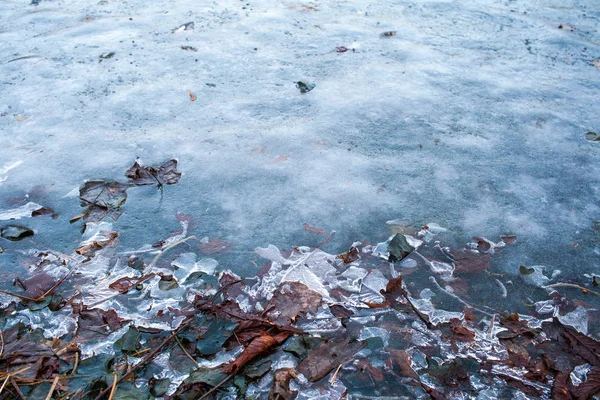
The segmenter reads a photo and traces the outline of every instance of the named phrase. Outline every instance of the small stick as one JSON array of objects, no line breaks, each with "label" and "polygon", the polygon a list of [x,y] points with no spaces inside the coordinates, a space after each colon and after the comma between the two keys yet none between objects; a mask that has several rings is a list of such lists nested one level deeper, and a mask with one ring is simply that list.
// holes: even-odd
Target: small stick
[{"label": "small stick", "polygon": [[0,337],[1,343],[0,352],[0,356],[1,358],[4,352],[4,349],[5,345],[3,333],[4,332],[0,331]]},{"label": "small stick", "polygon": [[56,375],[53,382],[51,387],[47,395],[45,400],[51,400],[52,396],[53,393],[59,381],[60,377],[60,375]]},{"label": "small stick", "polygon": [[1,394],[3,390],[10,378],[10,374],[8,374],[1,387],[0,388],[0,394]]},{"label": "small stick", "polygon": [[190,360],[198,366],[199,366],[198,362],[188,353],[179,339],[176,334],[172,333],[176,341],[181,349]]},{"label": "small stick", "polygon": [[172,244],[168,246],[164,249],[158,254],[155,257],[152,261],[148,266],[149,267],[154,266],[159,258],[165,253],[169,250],[178,245],[184,243],[189,240],[192,239],[196,239],[196,237],[194,236],[190,236],[188,237],[183,239]]},{"label": "small stick", "polygon": [[113,382],[108,400],[113,400],[114,394],[115,394],[118,381],[118,378],[116,373],[113,373],[114,377]]},{"label": "small stick", "polygon": [[332,231],[328,237],[322,242],[318,248],[318,249],[322,249],[333,237],[335,235],[336,231]]},{"label": "small stick", "polygon": [[12,385],[16,391],[20,399],[25,399],[25,397],[23,393],[22,392],[19,387],[12,378],[12,375],[10,378],[10,381]]},{"label": "small stick", "polygon": [[[118,382],[125,380],[128,376],[136,372],[145,366],[166,346],[170,343],[174,336],[170,335],[163,340],[160,345],[159,345],[148,354],[138,363],[134,366],[126,373],[118,379]],[[180,324],[180,326],[172,333],[177,334],[182,331],[189,326],[192,320],[190,317],[189,319]],[[105,388],[96,396],[95,400],[99,400],[103,398],[106,394],[110,388]]]},{"label": "small stick", "polygon": [[235,373],[232,373],[219,383],[211,389],[201,397],[197,400],[203,400],[206,398],[219,388],[228,381],[235,376]]},{"label": "small stick", "polygon": [[562,283],[560,282],[558,283],[552,284],[544,286],[541,288],[548,289],[553,289],[559,287],[567,287],[572,288],[579,289],[587,293],[587,292],[592,293],[600,297],[600,293],[575,284],[566,283]]},{"label": "small stick", "polygon": [[76,352],[75,355],[75,363],[72,371],[70,375],[71,376],[75,375],[78,366],[79,360],[79,352]]},{"label": "small stick", "polygon": [[333,386],[337,378],[337,376],[342,366],[340,363],[336,370],[329,382],[331,386]]}]

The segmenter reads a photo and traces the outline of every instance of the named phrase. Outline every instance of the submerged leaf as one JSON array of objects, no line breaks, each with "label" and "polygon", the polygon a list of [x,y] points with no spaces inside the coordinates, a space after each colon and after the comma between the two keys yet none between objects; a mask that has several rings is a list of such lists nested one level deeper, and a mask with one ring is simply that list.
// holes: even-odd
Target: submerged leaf
[{"label": "submerged leaf", "polygon": [[305,359],[297,366],[297,371],[301,373],[312,382],[319,381],[337,367],[350,359],[359,351],[366,346],[367,341],[358,341],[350,339],[345,339],[336,342],[330,341],[325,341],[315,349],[310,351]]},{"label": "submerged leaf", "polygon": [[403,234],[395,234],[391,241],[390,241],[388,245],[389,259],[390,262],[396,262],[401,260],[410,254],[416,248],[409,244],[406,238]]}]

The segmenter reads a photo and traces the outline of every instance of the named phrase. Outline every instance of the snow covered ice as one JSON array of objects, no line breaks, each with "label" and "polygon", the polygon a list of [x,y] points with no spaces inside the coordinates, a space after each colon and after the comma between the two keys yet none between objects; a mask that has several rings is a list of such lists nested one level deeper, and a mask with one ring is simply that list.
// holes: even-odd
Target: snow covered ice
[{"label": "snow covered ice", "polygon": [[[454,1],[308,2],[254,0],[209,2],[8,0],[0,3],[0,182],[3,200],[44,188],[44,201],[64,215],[50,227],[33,220],[37,239],[65,249],[78,241],[79,232],[67,223],[78,207],[77,200],[64,196],[87,179],[103,177],[122,179],[122,172],[138,156],[150,164],[177,156],[184,175],[179,185],[166,189],[161,207],[155,189],[140,189],[132,194],[117,225],[123,243],[134,249],[162,237],[178,224],[173,217],[176,210],[198,217],[200,235],[218,236],[236,245],[230,259],[238,270],[253,270],[251,251],[258,246],[319,245],[325,238],[303,230],[304,222],[337,233],[327,246],[333,252],[345,250],[355,240],[383,241],[390,234],[385,222],[399,217],[416,226],[431,222],[449,230],[437,236],[462,243],[474,236],[517,235],[519,242],[499,264],[514,273],[520,264],[542,264],[567,271],[592,270],[600,251],[593,222],[600,219],[598,203],[600,144],[585,139],[584,132],[600,130],[597,104],[600,70],[591,61],[600,58],[599,5],[593,0]],[[295,84],[300,81],[315,83],[315,88],[303,95]]]}]

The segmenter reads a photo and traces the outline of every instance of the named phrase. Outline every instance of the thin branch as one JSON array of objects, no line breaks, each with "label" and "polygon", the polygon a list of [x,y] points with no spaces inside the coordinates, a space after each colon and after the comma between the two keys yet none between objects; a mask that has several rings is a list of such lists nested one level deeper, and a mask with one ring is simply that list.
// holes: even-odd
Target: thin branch
[{"label": "thin branch", "polygon": [[542,288],[547,289],[553,289],[559,287],[564,287],[573,288],[581,290],[585,293],[591,293],[600,296],[600,293],[586,288],[575,284],[558,282],[560,283],[557,283],[544,286],[542,286]]},{"label": "thin branch", "polygon": [[1,358],[4,352],[5,343],[4,340],[3,332],[1,330],[0,333],[0,338],[1,342],[0,353],[0,358]]},{"label": "thin branch", "polygon": [[179,339],[176,334],[172,333],[176,341],[181,349],[190,360],[197,366],[199,366],[198,362],[188,353]]},{"label": "thin branch", "polygon": [[340,363],[336,370],[329,382],[331,386],[333,386],[337,378],[339,372],[342,366]]},{"label": "thin branch", "polygon": [[[132,374],[136,372],[144,367],[153,360],[156,355],[166,346],[172,341],[174,337],[173,335],[169,335],[154,349],[148,354],[138,363],[132,367],[129,371],[119,378],[117,384],[125,380]],[[192,318],[188,318],[186,321],[182,322],[178,328],[173,331],[173,334],[176,335],[188,327],[192,321]],[[100,400],[106,395],[110,388],[105,388],[96,396],[95,400]]]},{"label": "thin branch", "polygon": [[51,400],[52,398],[53,393],[59,381],[60,377],[60,375],[56,375],[53,382],[51,387],[47,395],[45,400]]},{"label": "thin branch", "polygon": [[180,244],[184,243],[191,239],[196,239],[196,237],[194,236],[190,236],[188,237],[183,239],[172,244],[168,246],[164,249],[158,254],[156,256],[149,265],[148,267],[154,266],[159,258],[163,255],[169,250],[175,247]]},{"label": "thin branch", "polygon": [[113,373],[114,377],[113,382],[108,400],[113,400],[114,394],[115,394],[117,385],[119,380],[116,373]]},{"label": "thin branch", "polygon": [[209,396],[217,390],[228,381],[233,378],[236,374],[235,372],[228,376],[223,380],[211,389],[201,397],[197,400],[203,400]]},{"label": "thin branch", "polygon": [[76,352],[75,355],[75,361],[73,369],[71,372],[70,376],[76,375],[75,374],[78,367],[79,361],[79,352]]}]

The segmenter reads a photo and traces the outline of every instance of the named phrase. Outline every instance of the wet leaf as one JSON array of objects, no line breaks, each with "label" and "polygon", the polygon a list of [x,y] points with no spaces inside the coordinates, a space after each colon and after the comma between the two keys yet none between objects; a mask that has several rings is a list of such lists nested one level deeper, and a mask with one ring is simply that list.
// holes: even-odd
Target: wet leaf
[{"label": "wet leaf", "polygon": [[600,141],[600,135],[599,135],[595,132],[591,132],[591,131],[585,133],[585,138],[589,141]]},{"label": "wet leaf", "polygon": [[298,282],[283,282],[275,292],[267,307],[268,313],[274,321],[280,324],[287,324],[294,323],[298,317],[305,315],[308,312],[315,314],[322,301],[322,296],[318,293],[310,289],[302,283]]},{"label": "wet leaf", "polygon": [[464,250],[460,252],[453,252],[452,255],[454,256],[456,269],[455,268],[456,273],[463,273],[474,274],[482,272],[490,267],[489,263],[491,258],[490,254],[482,254],[476,251]]},{"label": "wet leaf", "polygon": [[273,384],[269,392],[268,400],[291,400],[296,397],[298,392],[290,390],[290,381],[296,378],[296,374],[294,368],[282,368],[275,371],[274,376]]},{"label": "wet leaf", "polygon": [[175,278],[171,275],[163,275],[158,283],[159,289],[167,291],[168,290],[174,289],[179,287],[179,286]]},{"label": "wet leaf", "polygon": [[389,261],[392,262],[396,262],[401,260],[410,254],[415,248],[409,244],[406,238],[403,234],[395,234],[391,241],[388,243]]},{"label": "wet leaf", "polygon": [[573,388],[572,392],[576,399],[580,400],[589,399],[600,391],[600,367],[596,366],[591,369],[587,374],[587,379],[583,383],[578,386]]},{"label": "wet leaf", "polygon": [[24,226],[18,225],[9,225],[0,229],[0,236],[8,240],[13,241],[19,241],[23,239],[34,235],[34,231]]},{"label": "wet leaf", "polygon": [[91,257],[98,251],[110,245],[114,244],[119,235],[117,232],[100,231],[100,233],[102,236],[96,240],[90,243],[86,243],[77,248],[75,251],[77,254],[86,256]]},{"label": "wet leaf", "polygon": [[222,367],[222,371],[229,374],[239,371],[242,367],[255,358],[275,346],[282,344],[291,334],[290,332],[283,332],[273,336],[265,332],[260,336],[255,338],[234,361]]},{"label": "wet leaf", "polygon": [[176,184],[179,180],[182,174],[181,172],[177,171],[177,166],[178,162],[175,158],[168,161],[157,167],[152,166],[148,167],[142,166],[138,160],[125,172],[125,176],[128,177],[131,183],[138,186],[156,185],[160,188],[164,185],[169,185]]},{"label": "wet leaf", "polygon": [[221,350],[221,348],[230,336],[232,336],[234,330],[238,325],[238,324],[227,319],[214,317],[210,317],[208,320],[203,322],[202,325],[207,330],[198,339],[196,346],[198,352],[203,355],[211,355],[216,353]]},{"label": "wet leaf", "polygon": [[412,362],[410,354],[404,350],[400,350],[391,348],[388,350],[392,358],[392,360],[400,369],[401,374],[408,377],[417,378],[418,376],[412,367]]},{"label": "wet leaf", "polygon": [[314,83],[306,81],[298,81],[297,83],[296,81],[296,86],[300,91],[302,94],[307,93],[314,89],[316,86]]},{"label": "wet leaf", "polygon": [[267,359],[263,359],[265,360],[260,360],[256,362],[248,364],[240,370],[240,374],[244,376],[250,380],[255,380],[260,378],[264,376],[271,369],[272,361]]},{"label": "wet leaf", "polygon": [[535,269],[521,265],[519,268],[519,273],[522,275],[530,275],[534,273],[535,271]]},{"label": "wet leaf", "polygon": [[297,366],[297,371],[301,373],[312,382],[319,381],[340,365],[351,359],[356,353],[366,346],[367,341],[358,341],[350,339],[345,339],[336,342],[332,341],[325,341],[315,349],[308,352],[307,357]]},{"label": "wet leaf", "polygon": [[86,205],[93,205],[105,209],[115,209],[120,207],[126,202],[127,196],[126,190],[130,186],[116,181],[95,180],[97,181],[87,181],[80,188],[80,199],[86,203]]},{"label": "wet leaf", "polygon": [[340,318],[347,318],[356,314],[352,311],[340,305],[330,305],[329,307],[331,312],[335,317]]},{"label": "wet leaf", "polygon": [[201,254],[221,254],[229,252],[235,245],[232,243],[223,240],[216,236],[214,239],[208,241],[203,243],[203,242],[199,243],[197,247]]},{"label": "wet leaf", "polygon": [[128,331],[120,338],[114,343],[114,347],[116,350],[120,350],[124,353],[134,353],[139,349],[140,345],[141,334],[138,329],[134,327],[130,327]]},{"label": "wet leaf", "polygon": [[356,261],[360,259],[359,251],[356,247],[352,246],[347,252],[339,255],[336,257],[342,259],[343,263],[345,264],[349,264]]}]

